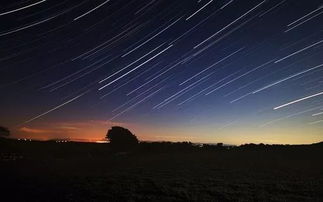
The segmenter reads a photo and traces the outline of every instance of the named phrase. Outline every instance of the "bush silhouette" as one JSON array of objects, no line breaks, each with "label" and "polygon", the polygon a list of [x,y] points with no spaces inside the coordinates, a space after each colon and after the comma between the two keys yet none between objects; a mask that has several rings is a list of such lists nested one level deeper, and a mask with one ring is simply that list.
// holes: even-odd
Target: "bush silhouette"
[{"label": "bush silhouette", "polygon": [[110,144],[114,150],[122,151],[126,151],[133,148],[138,144],[138,140],[136,136],[127,129],[119,126],[113,126],[112,128],[108,130],[106,137],[107,140],[109,140]]},{"label": "bush silhouette", "polygon": [[10,134],[10,133],[9,129],[8,129],[4,127],[0,126],[0,137],[3,136],[1,137],[5,136],[9,136]]}]

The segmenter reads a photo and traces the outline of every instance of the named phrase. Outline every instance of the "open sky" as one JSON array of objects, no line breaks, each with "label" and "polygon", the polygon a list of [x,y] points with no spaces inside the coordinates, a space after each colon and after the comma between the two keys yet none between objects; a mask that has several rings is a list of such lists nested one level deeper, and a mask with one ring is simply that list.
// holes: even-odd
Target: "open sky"
[{"label": "open sky", "polygon": [[254,142],[291,144],[310,143],[323,141],[323,0],[177,0],[134,0],[130,1],[106,0],[61,1],[47,0],[21,0],[0,2],[0,124],[10,128],[13,136],[19,138],[88,140],[93,141],[102,139],[111,125],[119,125],[129,128],[142,140],[154,140],[183,141],[236,144]]}]

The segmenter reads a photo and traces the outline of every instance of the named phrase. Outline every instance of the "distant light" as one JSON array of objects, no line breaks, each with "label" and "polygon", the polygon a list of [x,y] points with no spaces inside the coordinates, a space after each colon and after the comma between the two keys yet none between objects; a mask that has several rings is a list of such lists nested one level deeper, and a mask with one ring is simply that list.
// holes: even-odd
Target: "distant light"
[{"label": "distant light", "polygon": [[108,141],[102,140],[100,141],[95,141],[95,143],[108,143]]}]

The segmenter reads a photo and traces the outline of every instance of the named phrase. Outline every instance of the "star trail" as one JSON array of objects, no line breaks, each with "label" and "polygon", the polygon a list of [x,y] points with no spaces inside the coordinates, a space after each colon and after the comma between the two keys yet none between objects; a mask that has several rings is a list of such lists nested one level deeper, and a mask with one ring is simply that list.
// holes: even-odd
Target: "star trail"
[{"label": "star trail", "polygon": [[[79,1],[25,0],[2,2],[0,6],[0,70],[1,110],[0,123],[12,129],[16,137],[29,137],[41,139],[58,138],[52,134],[32,134],[20,131],[21,127],[44,129],[78,125],[82,124],[82,130],[69,131],[59,137],[81,139],[99,139],[104,136],[109,124],[118,124],[133,128],[142,139],[153,140],[164,135],[166,140],[170,135],[174,139],[201,142],[225,142],[235,144],[250,142],[283,143],[303,143],[321,141],[323,136],[323,25],[323,0],[300,1],[286,0],[199,0],[177,1],[163,0],[121,1],[111,0]],[[103,121],[108,125],[91,135],[82,133],[83,127],[97,123],[100,128]]]}]

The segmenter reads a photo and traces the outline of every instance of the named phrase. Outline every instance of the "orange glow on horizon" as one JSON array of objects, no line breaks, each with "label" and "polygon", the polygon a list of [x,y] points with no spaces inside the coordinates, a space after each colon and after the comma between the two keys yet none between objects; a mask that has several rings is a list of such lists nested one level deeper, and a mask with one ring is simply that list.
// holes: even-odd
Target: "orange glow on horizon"
[{"label": "orange glow on horizon", "polygon": [[264,129],[255,127],[242,127],[242,126],[223,129],[196,127],[192,126],[188,127],[167,128],[150,126],[148,127],[130,123],[120,123],[92,120],[93,121],[54,123],[44,123],[37,125],[20,127],[12,132],[12,137],[24,139],[23,138],[46,141],[47,140],[66,140],[80,142],[95,142],[100,143],[105,142],[105,136],[108,130],[111,126],[118,125],[129,129],[142,141],[169,141],[173,142],[188,141],[198,143],[215,143],[222,142],[226,144],[232,144],[236,145],[248,143],[284,144],[308,144],[322,141],[321,137],[322,133],[319,129],[307,128],[297,128],[297,126],[283,127],[273,127]]}]

